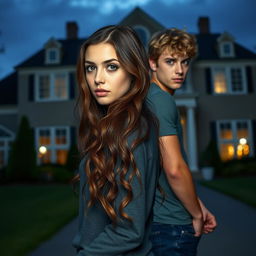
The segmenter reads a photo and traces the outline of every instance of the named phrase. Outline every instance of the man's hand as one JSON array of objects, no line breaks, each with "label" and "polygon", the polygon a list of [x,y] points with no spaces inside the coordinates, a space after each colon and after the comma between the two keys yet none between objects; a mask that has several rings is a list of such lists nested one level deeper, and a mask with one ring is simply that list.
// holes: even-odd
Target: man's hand
[{"label": "man's hand", "polygon": [[204,225],[203,226],[203,233],[206,234],[213,232],[217,226],[217,222],[215,217],[204,205],[200,199],[198,199],[200,205],[202,210],[203,216]]},{"label": "man's hand", "polygon": [[195,235],[194,236],[198,237],[202,235],[204,223],[203,220],[203,218],[193,218],[192,221],[193,226],[195,231]]}]

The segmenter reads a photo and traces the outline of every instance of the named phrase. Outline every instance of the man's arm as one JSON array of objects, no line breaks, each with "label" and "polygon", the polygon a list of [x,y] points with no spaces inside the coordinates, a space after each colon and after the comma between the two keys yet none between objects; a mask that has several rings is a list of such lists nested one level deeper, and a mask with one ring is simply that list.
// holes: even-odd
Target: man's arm
[{"label": "man's arm", "polygon": [[201,208],[199,204],[194,185],[193,181],[192,176],[186,163],[183,158],[181,153],[179,140],[176,135],[169,135],[160,137],[160,149],[163,163],[163,167],[166,174],[167,179],[172,189],[178,198],[182,203],[187,210],[191,214],[193,221],[193,226],[195,230],[195,236],[198,236],[202,234],[203,222],[203,216]]}]

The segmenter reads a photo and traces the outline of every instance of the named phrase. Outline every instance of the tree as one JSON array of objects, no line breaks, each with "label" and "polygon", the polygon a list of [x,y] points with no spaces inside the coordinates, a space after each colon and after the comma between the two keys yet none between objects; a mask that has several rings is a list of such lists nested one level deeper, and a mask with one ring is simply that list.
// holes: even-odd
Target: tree
[{"label": "tree", "polygon": [[33,131],[30,127],[27,117],[23,116],[21,120],[16,138],[11,147],[10,157],[8,162],[7,171],[7,175],[8,179],[18,181],[32,181],[37,178],[36,155]]}]

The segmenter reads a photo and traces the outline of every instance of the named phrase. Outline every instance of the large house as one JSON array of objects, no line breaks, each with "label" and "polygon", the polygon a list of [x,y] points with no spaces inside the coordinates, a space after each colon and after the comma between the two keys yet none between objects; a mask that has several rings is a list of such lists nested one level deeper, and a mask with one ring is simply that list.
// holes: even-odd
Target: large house
[{"label": "large house", "polygon": [[[199,171],[198,163],[200,153],[204,151],[210,141],[216,140],[221,158],[225,160],[247,156],[255,156],[256,148],[256,54],[235,42],[234,38],[227,32],[220,34],[213,34],[210,30],[210,22],[208,17],[199,17],[197,38],[199,53],[193,63],[185,85],[176,94],[176,101],[181,113],[181,120],[183,125],[185,146],[188,154],[191,171]],[[76,62],[80,46],[85,39],[78,38],[78,27],[76,22],[67,22],[66,27],[66,39],[61,39],[50,38],[41,50],[17,66],[14,73],[0,81],[0,168],[7,164],[10,143],[14,140],[20,119],[23,115],[27,116],[34,131],[36,148],[38,153],[38,163],[47,162],[64,164],[68,150],[74,141],[77,122],[74,116],[74,108],[77,91],[75,75]],[[145,45],[152,35],[164,27],[138,7],[119,23],[132,26],[136,31]],[[38,152],[43,145],[47,150]]]}]

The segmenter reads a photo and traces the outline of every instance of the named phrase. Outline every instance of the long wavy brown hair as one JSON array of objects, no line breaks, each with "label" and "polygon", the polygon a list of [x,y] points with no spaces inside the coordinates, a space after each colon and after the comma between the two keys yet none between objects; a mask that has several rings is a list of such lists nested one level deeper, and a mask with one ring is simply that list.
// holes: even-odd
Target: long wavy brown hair
[{"label": "long wavy brown hair", "polygon": [[[77,77],[79,88],[79,97],[78,104],[80,112],[79,139],[79,149],[82,156],[86,158],[85,165],[85,173],[90,195],[87,207],[93,206],[96,202],[100,203],[111,220],[116,223],[118,216],[132,221],[131,217],[126,214],[124,209],[133,198],[133,194],[131,182],[135,177],[141,182],[139,170],[137,168],[133,153],[134,149],[141,143],[147,139],[149,132],[152,127],[153,118],[145,103],[145,98],[150,84],[149,69],[147,55],[141,42],[134,31],[130,27],[124,26],[107,26],[98,30],[87,39],[81,47],[77,68]],[[132,79],[129,91],[119,99],[107,106],[103,106],[97,103],[97,102],[91,93],[86,80],[85,69],[85,54],[88,47],[101,43],[110,43],[114,48],[121,66],[131,75]],[[119,206],[113,206],[119,191],[120,185],[126,192]],[[135,135],[132,143],[128,142],[128,138],[131,133]],[[78,175],[75,180],[79,179]]]}]

